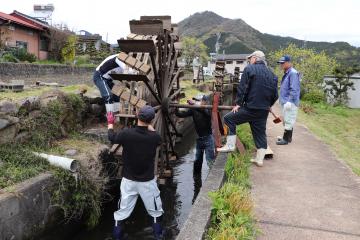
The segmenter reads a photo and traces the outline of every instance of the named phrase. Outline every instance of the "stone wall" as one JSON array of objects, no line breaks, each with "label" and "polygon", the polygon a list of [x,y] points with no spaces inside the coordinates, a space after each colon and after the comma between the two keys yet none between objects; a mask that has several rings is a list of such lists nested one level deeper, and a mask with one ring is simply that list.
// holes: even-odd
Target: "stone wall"
[{"label": "stone wall", "polygon": [[50,201],[51,199],[51,193],[52,185],[54,184],[52,175],[48,173],[45,173],[16,185],[13,192],[0,193],[0,239],[6,240],[25,239],[30,239],[35,235],[56,224],[57,220],[54,215],[56,209],[51,207]]},{"label": "stone wall", "polygon": [[64,65],[45,65],[37,64],[15,63],[0,63],[0,81],[7,82],[11,80],[24,80],[26,85],[31,85],[36,83],[36,81],[40,81],[49,83],[52,82],[56,82],[63,85],[84,84],[93,85],[92,78],[95,67],[76,67]]}]

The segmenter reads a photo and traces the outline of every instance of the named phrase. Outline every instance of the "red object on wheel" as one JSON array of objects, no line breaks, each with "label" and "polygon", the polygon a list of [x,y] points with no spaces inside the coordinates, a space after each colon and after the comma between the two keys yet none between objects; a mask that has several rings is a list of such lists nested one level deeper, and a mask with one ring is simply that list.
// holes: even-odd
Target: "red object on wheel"
[{"label": "red object on wheel", "polygon": [[107,115],[107,120],[108,124],[114,124],[115,122],[115,118],[113,112],[108,112]]}]

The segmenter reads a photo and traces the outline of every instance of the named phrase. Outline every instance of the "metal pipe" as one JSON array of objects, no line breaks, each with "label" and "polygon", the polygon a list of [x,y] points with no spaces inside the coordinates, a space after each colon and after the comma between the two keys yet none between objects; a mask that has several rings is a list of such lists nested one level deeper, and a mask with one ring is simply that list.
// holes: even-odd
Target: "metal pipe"
[{"label": "metal pipe", "polygon": [[[170,103],[169,106],[172,107],[179,108],[183,108],[200,109],[212,109],[213,105],[196,105],[182,104]],[[230,106],[220,105],[218,107],[219,110],[232,110],[234,106]]]}]

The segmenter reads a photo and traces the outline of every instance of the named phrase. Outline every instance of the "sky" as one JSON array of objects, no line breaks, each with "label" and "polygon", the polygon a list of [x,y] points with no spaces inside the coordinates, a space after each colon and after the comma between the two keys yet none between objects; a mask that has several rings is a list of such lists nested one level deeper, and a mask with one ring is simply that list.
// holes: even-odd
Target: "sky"
[{"label": "sky", "polygon": [[98,33],[104,37],[102,39],[114,44],[118,38],[126,36],[129,32],[129,20],[138,19],[142,15],[171,15],[174,24],[197,12],[212,11],[224,17],[235,19],[240,18],[259,31],[265,33],[283,36],[288,36],[310,41],[346,41],[352,45],[360,47],[360,0],[238,0],[209,0],[199,1],[180,0],[176,1],[168,0],[104,0],[100,1],[68,0],[0,0],[0,12],[11,13],[14,9],[29,15],[33,10],[33,4],[54,4],[53,23],[62,23],[67,24],[71,30],[86,30],[92,33]]}]

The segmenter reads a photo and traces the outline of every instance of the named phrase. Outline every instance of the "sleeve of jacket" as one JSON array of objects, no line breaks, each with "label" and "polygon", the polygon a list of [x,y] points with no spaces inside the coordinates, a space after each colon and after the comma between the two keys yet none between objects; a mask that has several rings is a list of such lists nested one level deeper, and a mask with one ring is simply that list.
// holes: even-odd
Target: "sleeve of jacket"
[{"label": "sleeve of jacket", "polygon": [[299,74],[296,72],[290,72],[289,75],[289,101],[293,103],[295,103],[296,102],[300,95],[300,83]]},{"label": "sleeve of jacket", "polygon": [[175,111],[175,115],[178,117],[182,118],[189,117],[193,115],[192,109],[188,109],[185,111],[179,111],[177,108]]},{"label": "sleeve of jacket", "polygon": [[278,77],[274,74],[273,73],[274,79],[274,93],[273,97],[274,95],[273,100],[271,106],[275,104],[275,103],[278,99],[279,98],[278,91]]},{"label": "sleeve of jacket", "polygon": [[112,129],[109,129],[108,132],[108,137],[109,141],[113,144],[120,144],[120,146],[123,142],[124,134],[124,130],[119,131],[121,132],[115,133],[116,132]]},{"label": "sleeve of jacket", "polygon": [[245,67],[244,71],[241,77],[241,79],[238,85],[237,90],[236,104],[240,106],[241,105],[242,105],[244,97],[245,97],[247,87],[249,83],[249,79],[251,75],[251,72],[250,67]]}]

